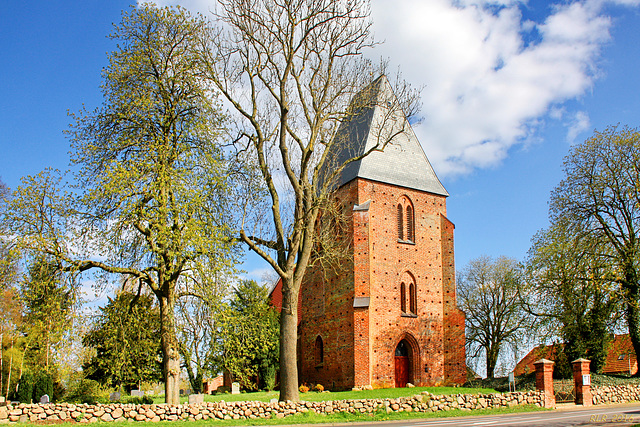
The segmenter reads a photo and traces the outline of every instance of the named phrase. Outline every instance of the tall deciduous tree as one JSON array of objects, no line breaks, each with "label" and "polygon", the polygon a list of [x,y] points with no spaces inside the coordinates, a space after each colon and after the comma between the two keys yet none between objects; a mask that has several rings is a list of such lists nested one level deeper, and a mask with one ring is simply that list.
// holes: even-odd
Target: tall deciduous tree
[{"label": "tall deciduous tree", "polygon": [[152,295],[142,295],[138,296],[122,290],[103,307],[101,307],[92,327],[83,338],[83,345],[95,349],[96,353],[83,367],[86,377],[111,386],[124,387],[129,390],[140,386],[142,381],[159,381],[162,377],[162,367],[160,360],[162,353],[160,343],[157,338],[160,333],[160,317],[158,307],[154,305]]},{"label": "tall deciduous tree", "polygon": [[615,266],[616,280],[620,287],[624,298],[625,316],[635,353],[640,355],[640,183],[640,131],[624,126],[611,126],[601,132],[596,131],[592,137],[573,147],[565,160],[564,167],[565,177],[552,194],[550,205],[552,222],[565,221],[581,231],[590,242],[602,242],[598,247],[603,256],[610,257]]},{"label": "tall deciduous tree", "polygon": [[373,83],[380,72],[361,56],[363,51],[375,44],[371,37],[368,0],[267,0],[263,1],[221,0],[217,17],[222,23],[203,51],[208,55],[208,76],[231,107],[231,116],[237,129],[236,146],[247,163],[255,167],[258,176],[248,178],[248,203],[238,207],[241,240],[268,262],[281,278],[283,300],[280,324],[280,400],[298,400],[297,335],[298,298],[301,284],[319,237],[316,229],[319,213],[328,208],[335,180],[345,166],[374,150],[381,150],[401,129],[380,133],[370,151],[338,164],[330,154],[334,145],[349,143],[337,136],[339,125],[379,101],[388,112],[389,119],[413,115],[416,99],[406,85],[398,84],[396,90],[402,105],[393,96],[383,100],[372,95],[379,88]]},{"label": "tall deciduous tree", "polygon": [[56,353],[64,343],[64,337],[71,333],[79,304],[77,283],[71,278],[60,270],[57,264],[50,259],[44,258],[35,258],[29,266],[20,289],[20,298],[24,306],[24,320],[23,324],[27,338],[26,357],[34,367],[53,373]]},{"label": "tall deciduous tree", "polygon": [[[591,359],[591,371],[600,373],[606,360],[608,343],[617,323],[620,304],[617,268],[612,261],[607,245],[600,241],[594,241],[560,217],[549,229],[541,231],[534,237],[527,262],[527,279],[523,291],[528,311],[538,317],[540,334],[549,338],[560,338],[564,344],[565,362],[581,358]],[[561,376],[571,377],[571,365],[561,366],[556,360],[556,371],[561,372]]]},{"label": "tall deciduous tree", "polygon": [[118,42],[118,47],[109,57],[109,64],[103,72],[103,105],[93,111],[82,110],[77,116],[69,132],[72,144],[72,162],[77,167],[75,186],[64,193],[63,179],[50,172],[26,179],[14,195],[7,220],[13,235],[19,236],[22,248],[33,253],[43,252],[56,259],[63,269],[80,272],[92,269],[124,276],[128,280],[149,288],[157,298],[160,312],[166,403],[179,404],[180,360],[174,313],[177,288],[181,280],[195,270],[207,267],[212,271],[227,267],[230,251],[224,217],[227,207],[224,201],[227,178],[223,155],[217,143],[222,120],[215,97],[200,77],[202,61],[195,48],[201,43],[201,36],[207,25],[204,19],[193,16],[181,9],[162,9],[146,4],[123,14],[122,22],[115,27],[112,37]]},{"label": "tall deciduous tree", "polygon": [[519,295],[519,290],[522,280],[522,271],[516,260],[505,257],[494,259],[484,256],[470,261],[460,274],[458,278],[458,299],[460,307],[466,314],[466,337],[468,352],[472,357],[476,357],[485,352],[487,378],[493,378],[499,355],[507,344],[517,346],[522,333],[530,327],[531,319],[523,308],[522,301]]}]

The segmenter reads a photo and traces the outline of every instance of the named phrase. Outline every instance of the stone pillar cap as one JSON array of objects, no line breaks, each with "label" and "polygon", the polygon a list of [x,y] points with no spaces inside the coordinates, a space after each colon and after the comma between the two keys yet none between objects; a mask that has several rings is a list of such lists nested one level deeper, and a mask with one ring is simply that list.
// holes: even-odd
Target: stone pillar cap
[{"label": "stone pillar cap", "polygon": [[537,364],[551,364],[555,363],[554,361],[546,359],[543,358],[533,363],[534,365]]},{"label": "stone pillar cap", "polygon": [[589,362],[591,361],[584,358],[580,358],[578,359],[577,359],[570,363],[583,362]]}]

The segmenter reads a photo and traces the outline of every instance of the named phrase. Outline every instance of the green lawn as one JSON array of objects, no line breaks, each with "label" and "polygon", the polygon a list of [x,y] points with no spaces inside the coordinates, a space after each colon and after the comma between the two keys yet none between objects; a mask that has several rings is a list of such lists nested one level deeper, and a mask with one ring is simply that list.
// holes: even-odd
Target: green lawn
[{"label": "green lawn", "polygon": [[[495,389],[485,388],[443,387],[415,387],[413,388],[393,388],[357,391],[327,392],[320,393],[314,392],[300,393],[300,399],[304,401],[322,401],[339,400],[362,399],[375,399],[394,398],[411,396],[425,391],[437,395],[464,394],[484,394],[497,393]],[[235,395],[229,394],[205,395],[204,398],[205,402],[226,401],[260,401],[267,402],[279,396],[279,392],[273,391],[271,392],[263,392],[243,393]],[[164,398],[157,395],[154,399],[154,403],[164,403]],[[187,397],[181,397],[181,403],[189,402]]]}]

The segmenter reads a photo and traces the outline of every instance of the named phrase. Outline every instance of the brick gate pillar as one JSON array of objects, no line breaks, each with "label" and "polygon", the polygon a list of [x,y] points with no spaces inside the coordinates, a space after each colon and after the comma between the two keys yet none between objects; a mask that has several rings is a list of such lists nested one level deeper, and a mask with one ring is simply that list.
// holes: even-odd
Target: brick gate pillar
[{"label": "brick gate pillar", "polygon": [[592,406],[592,395],[590,389],[590,360],[581,358],[572,362],[573,373],[576,395],[575,403],[585,406]]},{"label": "brick gate pillar", "polygon": [[544,399],[543,406],[547,408],[555,408],[556,403],[553,386],[553,368],[554,362],[546,359],[540,359],[534,363],[536,374],[536,390],[544,392]]}]

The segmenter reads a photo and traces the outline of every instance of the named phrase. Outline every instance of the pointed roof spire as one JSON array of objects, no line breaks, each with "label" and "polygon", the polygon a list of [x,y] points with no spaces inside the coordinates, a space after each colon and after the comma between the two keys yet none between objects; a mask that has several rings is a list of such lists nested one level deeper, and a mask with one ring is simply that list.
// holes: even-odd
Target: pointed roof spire
[{"label": "pointed roof spire", "polygon": [[445,196],[449,195],[437,177],[412,128],[399,105],[398,101],[386,76],[381,76],[355,96],[352,100],[348,111],[352,114],[343,120],[335,137],[329,158],[334,160],[334,165],[341,165],[353,158],[372,151],[360,160],[349,163],[338,178],[336,188],[358,177]]}]

